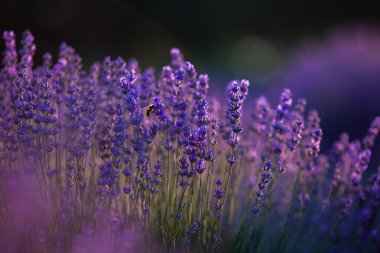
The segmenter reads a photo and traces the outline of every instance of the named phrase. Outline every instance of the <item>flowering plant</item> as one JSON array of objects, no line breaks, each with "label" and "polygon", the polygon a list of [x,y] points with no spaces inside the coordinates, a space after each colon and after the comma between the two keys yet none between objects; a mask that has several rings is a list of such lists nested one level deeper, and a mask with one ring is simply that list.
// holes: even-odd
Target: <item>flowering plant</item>
[{"label": "flowering plant", "polygon": [[209,78],[207,74],[198,74],[195,68],[178,49],[171,49],[171,62],[157,75],[151,67],[142,72],[136,60],[125,61],[121,58],[106,57],[102,63],[96,62],[86,72],[82,67],[81,58],[72,47],[62,43],[57,61],[53,63],[51,54],[45,53],[42,66],[34,66],[34,55],[36,48],[32,34],[27,31],[23,34],[20,50],[16,51],[15,33],[4,32],[5,49],[3,53],[3,65],[0,74],[0,232],[8,231],[0,245],[5,252],[78,252],[89,251],[101,234],[102,247],[95,249],[102,252],[161,251],[192,250],[198,252],[336,252],[377,252],[380,248],[378,231],[380,224],[379,208],[380,194],[380,171],[368,173],[371,151],[380,130],[380,117],[375,118],[363,140],[350,140],[347,134],[342,134],[328,154],[320,154],[322,135],[318,113],[314,109],[306,113],[306,101],[300,98],[296,103],[290,90],[284,89],[275,108],[271,107],[264,96],[248,104],[249,80],[230,81],[227,87],[225,105],[208,94]]}]

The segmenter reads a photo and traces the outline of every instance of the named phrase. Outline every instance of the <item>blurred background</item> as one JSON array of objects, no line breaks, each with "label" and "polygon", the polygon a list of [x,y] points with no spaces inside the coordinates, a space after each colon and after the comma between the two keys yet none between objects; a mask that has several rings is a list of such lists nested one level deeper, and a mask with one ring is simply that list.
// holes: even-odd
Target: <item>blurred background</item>
[{"label": "blurred background", "polygon": [[[83,59],[84,66],[88,67],[94,61],[101,60],[106,56],[129,58],[136,57],[143,68],[150,66],[159,69],[169,61],[169,49],[176,46],[183,51],[187,59],[197,66],[198,73],[208,73],[214,89],[223,92],[225,86],[228,81],[235,78],[245,78],[250,80],[253,86],[250,92],[250,97],[267,96],[272,105],[276,104],[281,91],[285,88],[290,88],[296,98],[305,97],[308,102],[308,108],[316,108],[321,115],[324,133],[323,148],[329,147],[342,131],[346,131],[354,138],[360,138],[365,134],[373,118],[380,113],[380,16],[375,2],[359,1],[322,0],[314,1],[229,1],[213,0],[193,1],[101,0],[81,1],[75,0],[45,1],[32,1],[0,0],[0,31],[14,29],[19,39],[23,30],[30,29],[36,38],[37,50],[37,57],[48,51],[54,55],[58,53],[59,44],[63,41],[74,47]],[[377,150],[376,156],[380,156]]]}]

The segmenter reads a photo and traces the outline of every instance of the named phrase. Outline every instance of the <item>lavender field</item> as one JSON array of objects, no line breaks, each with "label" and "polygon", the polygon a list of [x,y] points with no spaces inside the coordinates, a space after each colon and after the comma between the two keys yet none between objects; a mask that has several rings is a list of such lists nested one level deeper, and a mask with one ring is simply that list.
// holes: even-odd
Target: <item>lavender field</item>
[{"label": "lavender field", "polygon": [[371,163],[371,155],[380,131],[380,117],[375,117],[362,139],[351,139],[348,133],[342,133],[327,152],[321,153],[322,132],[318,112],[307,106],[306,100],[297,96],[297,91],[284,88],[275,105],[271,105],[265,97],[251,98],[255,91],[255,81],[235,80],[227,82],[224,97],[208,92],[213,77],[197,71],[196,67],[176,48],[171,49],[167,57],[168,64],[160,69],[141,69],[138,60],[106,57],[86,68],[82,68],[82,59],[70,45],[62,43],[57,57],[46,52],[41,66],[34,65],[36,46],[32,33],[26,30],[17,43],[14,31],[4,31],[3,36],[5,46],[0,77],[0,252],[74,252],[290,252],[380,252],[380,166]]}]

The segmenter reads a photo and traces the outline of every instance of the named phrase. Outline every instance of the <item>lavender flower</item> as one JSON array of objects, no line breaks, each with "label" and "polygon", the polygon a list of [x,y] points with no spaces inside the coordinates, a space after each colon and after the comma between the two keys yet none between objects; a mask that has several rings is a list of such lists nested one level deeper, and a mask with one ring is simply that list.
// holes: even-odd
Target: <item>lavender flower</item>
[{"label": "lavender flower", "polygon": [[361,179],[362,175],[367,168],[370,160],[371,155],[371,151],[368,149],[366,149],[361,152],[358,157],[358,160],[355,165],[355,169],[352,173],[351,177],[353,186],[357,186],[359,183]]},{"label": "lavender flower", "polygon": [[[4,32],[5,45],[0,76],[0,203],[3,208],[0,214],[0,231],[5,231],[0,247],[4,251],[21,251],[46,252],[75,249],[79,231],[91,231],[102,236],[107,245],[122,251],[137,251],[127,246],[131,237],[141,235],[143,243],[150,244],[157,238],[163,244],[151,251],[192,250],[202,252],[224,251],[245,252],[251,251],[266,252],[270,240],[272,251],[299,251],[306,248],[314,248],[321,252],[330,251],[349,252],[354,251],[377,252],[380,193],[380,173],[372,168],[371,155],[377,153],[375,142],[379,132],[379,117],[375,118],[364,138],[353,140],[345,133],[335,142],[328,156],[321,151],[322,131],[318,111],[312,110],[307,113],[305,99],[299,99],[293,108],[293,96],[290,90],[284,88],[277,108],[272,108],[264,96],[252,102],[252,120],[244,118],[243,104],[250,100],[248,90],[250,85],[247,80],[233,81],[227,85],[226,111],[221,110],[223,100],[209,94],[210,75],[198,74],[194,65],[187,61],[179,49],[173,48],[170,53],[171,59],[158,76],[151,67],[142,72],[138,60],[106,57],[103,61],[92,64],[89,69],[82,68],[82,59],[66,42],[61,45],[57,61],[50,53],[45,53],[41,66],[36,66],[34,38],[30,32],[24,32],[17,54],[14,32]],[[22,242],[14,249],[14,240]]]},{"label": "lavender flower", "polygon": [[263,166],[263,172],[261,175],[260,181],[258,184],[258,189],[256,192],[256,198],[253,206],[251,209],[252,214],[256,214],[259,212],[260,208],[264,203],[265,197],[265,191],[267,188],[272,178],[272,174],[271,171],[272,165],[270,161],[266,161]]},{"label": "lavender flower", "polygon": [[[289,139],[287,144],[289,149],[292,151],[294,151],[297,144],[299,144],[299,143],[302,138],[302,133],[304,126],[302,119],[297,119],[292,128],[292,131],[291,138]],[[317,146],[316,149],[319,149],[319,143],[314,144]],[[316,143],[319,139],[320,141],[320,136],[316,136],[319,138],[315,141]]]},{"label": "lavender flower", "polygon": [[34,38],[30,31],[25,31],[23,34],[23,39],[21,40],[22,48],[19,52],[19,53],[21,56],[21,61],[31,68],[33,65],[33,58],[36,48],[35,44],[34,43]]},{"label": "lavender flower", "polygon": [[363,144],[364,148],[372,148],[374,144],[374,142],[380,131],[380,117],[376,117],[372,122],[367,134],[364,138],[363,140]]}]

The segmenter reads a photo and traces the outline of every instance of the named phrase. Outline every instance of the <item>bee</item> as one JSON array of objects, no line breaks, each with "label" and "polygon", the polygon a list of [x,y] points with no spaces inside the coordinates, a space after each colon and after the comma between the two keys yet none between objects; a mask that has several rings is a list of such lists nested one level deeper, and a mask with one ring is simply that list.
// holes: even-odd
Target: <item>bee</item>
[{"label": "bee", "polygon": [[150,114],[153,113],[151,112],[155,110],[155,105],[153,104],[151,104],[145,107],[144,108],[145,113],[147,117],[150,117]]}]

